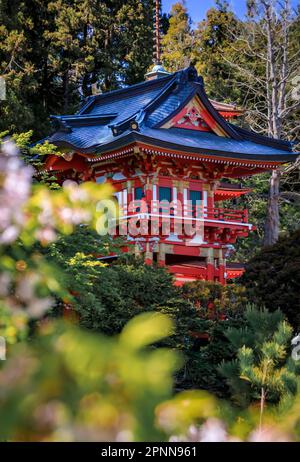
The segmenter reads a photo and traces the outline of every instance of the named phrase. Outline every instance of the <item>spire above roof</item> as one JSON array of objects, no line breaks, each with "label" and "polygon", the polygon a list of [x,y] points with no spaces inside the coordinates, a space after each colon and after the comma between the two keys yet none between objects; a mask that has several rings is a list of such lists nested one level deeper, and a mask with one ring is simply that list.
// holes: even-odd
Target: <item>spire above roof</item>
[{"label": "spire above roof", "polygon": [[154,56],[153,61],[157,67],[158,66],[161,65],[161,1],[159,0],[155,0],[154,13],[154,47],[153,45],[154,51]]},{"label": "spire above roof", "polygon": [[164,68],[161,61],[161,0],[155,0],[153,21],[154,27],[153,32],[154,36],[153,53],[153,61],[154,65],[151,71],[148,72],[145,76],[145,80],[152,80],[164,77],[170,74]]}]

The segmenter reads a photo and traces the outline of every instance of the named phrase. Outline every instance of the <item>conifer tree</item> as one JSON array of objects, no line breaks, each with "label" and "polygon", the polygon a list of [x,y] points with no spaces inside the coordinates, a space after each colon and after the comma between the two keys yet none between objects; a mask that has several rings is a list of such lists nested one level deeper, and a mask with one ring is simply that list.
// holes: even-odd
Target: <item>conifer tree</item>
[{"label": "conifer tree", "polygon": [[48,121],[49,114],[72,113],[78,106],[81,99],[91,94],[97,85],[99,92],[142,81],[152,59],[152,0],[107,0],[103,1],[97,0],[0,0],[0,74],[7,81],[7,100],[0,103],[0,131],[22,132],[34,128],[36,137],[40,137],[48,133],[50,128]]},{"label": "conifer tree", "polygon": [[23,1],[18,0],[0,0],[0,77],[6,81],[6,99],[0,102],[0,132],[8,129],[16,131],[21,124],[23,130],[30,128],[34,120],[34,113],[33,108],[29,106],[28,101],[36,86],[35,72],[35,67],[29,54],[32,48],[30,41],[26,32],[32,28],[32,23],[26,12],[26,8]]},{"label": "conifer tree", "polygon": [[231,390],[233,400],[240,406],[247,406],[252,402],[260,401],[261,415],[261,421],[266,403],[276,404],[281,403],[296,393],[299,382],[300,366],[291,357],[291,350],[290,346],[293,333],[291,326],[285,321],[282,313],[278,310],[272,313],[265,310],[259,310],[249,307],[246,312],[246,327],[228,329],[226,335],[236,353],[236,358],[229,362],[223,362],[219,368],[220,373],[224,376]]},{"label": "conifer tree", "polygon": [[234,77],[232,68],[224,61],[224,56],[229,54],[232,37],[228,32],[238,30],[241,23],[230,9],[228,2],[221,0],[217,0],[215,7],[209,9],[206,14],[206,18],[199,23],[195,31],[195,38],[193,50],[193,57],[199,74],[203,76],[205,81],[206,89],[210,96],[219,100],[238,103],[241,101],[241,94],[238,86],[228,85],[228,81]]},{"label": "conifer tree", "polygon": [[163,52],[162,55],[162,60],[165,67],[168,71],[173,72],[188,66],[190,62],[193,43],[193,35],[191,29],[191,21],[184,1],[175,3],[172,7],[169,22],[169,27],[168,31],[163,38],[162,43]]},{"label": "conifer tree", "polygon": [[248,298],[258,305],[263,304],[270,312],[279,309],[282,311],[296,331],[300,331],[300,229],[290,235],[282,236],[274,246],[264,248],[251,259],[247,262],[245,274],[242,277],[240,282],[247,288],[247,294]]}]

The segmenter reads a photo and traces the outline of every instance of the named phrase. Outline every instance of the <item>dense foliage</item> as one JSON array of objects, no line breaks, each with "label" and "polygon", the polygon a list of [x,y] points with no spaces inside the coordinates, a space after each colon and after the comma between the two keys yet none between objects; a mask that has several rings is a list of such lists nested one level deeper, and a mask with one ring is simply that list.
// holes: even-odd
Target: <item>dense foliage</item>
[{"label": "dense foliage", "polygon": [[162,60],[168,71],[173,72],[177,71],[186,67],[190,64],[190,58],[193,46],[193,42],[191,32],[191,20],[187,12],[187,9],[183,3],[176,2],[172,7],[169,22],[169,27],[162,40],[163,50]]},{"label": "dense foliage", "polygon": [[135,83],[142,80],[152,60],[152,0],[120,0],[116,1],[82,0],[71,1],[67,0],[48,1],[40,0],[0,0],[0,75],[6,80],[7,100],[0,102],[0,131],[5,130],[12,132],[34,129],[35,139],[49,133],[49,114],[74,113],[81,99],[96,92],[113,89],[121,85]]},{"label": "dense foliage", "polygon": [[247,295],[254,303],[265,306],[271,311],[279,309],[286,315],[290,322],[296,329],[300,329],[300,230],[290,235],[280,238],[279,242],[273,246],[262,249],[256,256],[247,263],[246,267],[246,271],[241,280],[247,289]]},{"label": "dense foliage", "polygon": [[291,359],[291,343],[293,332],[291,327],[284,319],[283,314],[279,311],[271,312],[249,308],[245,314],[245,327],[228,328],[226,334],[235,353],[235,358],[229,362],[223,361],[219,369],[221,373],[226,379],[230,387],[233,401],[244,407],[260,399],[261,411],[262,413],[266,402],[277,403],[281,404],[297,393],[298,378],[300,370],[296,362]]},{"label": "dense foliage", "polygon": [[149,346],[172,332],[172,324],[166,316],[147,312],[132,320],[119,335],[113,338],[102,335],[94,335],[76,327],[61,323],[44,323],[35,341],[14,347],[9,359],[0,373],[1,390],[0,399],[1,420],[0,425],[0,439],[14,441],[115,441],[120,443],[130,441],[166,441],[171,437],[172,441],[266,441],[286,441],[299,439],[299,395],[284,410],[272,409],[264,413],[262,426],[258,428],[259,416],[256,409],[243,410],[239,411],[201,391],[184,392],[172,395],[172,375],[181,363],[178,355],[167,349],[153,349]]},{"label": "dense foliage", "polygon": [[[43,251],[48,262],[63,271],[62,277],[73,299],[67,306],[77,313],[79,323],[84,328],[109,335],[117,335],[131,319],[142,312],[153,311],[168,315],[173,321],[175,327],[173,335],[166,340],[161,345],[170,347],[183,353],[184,365],[176,375],[176,386],[181,389],[200,388],[218,393],[222,397],[227,396],[227,386],[218,373],[218,365],[223,358],[232,359],[232,353],[224,333],[229,326],[235,326],[243,324],[243,310],[247,301],[243,287],[232,285],[225,287],[219,284],[200,281],[180,287],[175,287],[172,276],[163,267],[145,265],[142,261],[136,260],[132,257],[124,256],[107,265],[96,259],[96,255],[104,255],[113,251],[118,254],[118,247],[122,242],[103,241],[97,234],[85,227],[80,227],[70,236],[62,236],[59,240]],[[62,314],[66,304],[63,299],[58,300],[52,314]]]}]

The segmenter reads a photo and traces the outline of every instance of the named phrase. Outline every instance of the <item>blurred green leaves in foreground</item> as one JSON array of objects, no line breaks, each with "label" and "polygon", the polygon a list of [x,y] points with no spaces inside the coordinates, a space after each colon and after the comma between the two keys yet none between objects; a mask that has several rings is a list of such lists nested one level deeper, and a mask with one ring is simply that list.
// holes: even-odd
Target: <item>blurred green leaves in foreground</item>
[{"label": "blurred green leaves in foreground", "polygon": [[89,333],[77,327],[59,322],[47,322],[41,326],[39,336],[32,342],[15,345],[6,366],[0,372],[0,411],[1,415],[0,430],[1,439],[34,441],[49,440],[55,441],[94,440],[101,441],[159,440],[163,439],[162,431],[155,424],[155,407],[166,399],[170,399],[172,392],[172,374],[181,362],[173,351],[162,349],[146,349],[148,345],[159,340],[172,332],[171,322],[166,316],[155,313],[146,313],[132,320],[118,337],[108,337]]},{"label": "blurred green leaves in foreground", "polygon": [[151,345],[172,333],[173,327],[168,317],[157,313],[144,313],[131,320],[119,336],[111,337],[91,333],[69,323],[48,321],[41,323],[38,335],[30,342],[15,344],[10,351],[9,359],[0,372],[0,433],[2,441],[166,441],[292,441],[300,438],[300,393],[285,409],[268,409],[264,417],[263,427],[259,428],[259,406],[254,405],[247,410],[234,410],[226,402],[218,402],[207,393],[197,390],[173,394],[173,374],[182,362],[177,353],[168,349],[156,348]]}]

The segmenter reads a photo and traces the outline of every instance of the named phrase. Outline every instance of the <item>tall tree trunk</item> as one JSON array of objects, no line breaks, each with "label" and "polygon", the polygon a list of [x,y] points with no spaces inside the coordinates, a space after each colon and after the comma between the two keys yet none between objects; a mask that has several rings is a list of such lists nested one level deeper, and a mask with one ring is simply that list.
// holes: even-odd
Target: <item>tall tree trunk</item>
[{"label": "tall tree trunk", "polygon": [[[259,122],[254,116],[254,126],[258,128],[260,132],[267,132],[269,137],[280,139],[288,125],[287,120],[298,103],[291,104],[290,89],[292,80],[296,77],[297,53],[292,57],[290,52],[294,49],[290,45],[291,32],[298,19],[298,14],[294,14],[292,10],[290,0],[252,0],[248,5],[248,22],[244,32],[231,35],[239,42],[239,34],[242,40],[237,48],[233,45],[234,52],[242,52],[241,45],[245,46],[244,59],[245,63],[241,65],[237,59],[231,61],[225,55],[224,59],[242,74],[243,78],[247,78],[253,99],[256,103],[254,107],[257,111],[257,115],[262,117]],[[281,171],[273,171],[270,177],[268,206],[264,229],[265,233],[263,245],[270,245],[275,243],[278,239],[280,229],[279,210],[279,197]],[[257,71],[253,66],[253,62],[261,62],[262,68]],[[247,65],[249,56],[254,60]],[[263,68],[265,75],[260,75]],[[245,83],[240,88],[244,88]]]},{"label": "tall tree trunk", "polygon": [[[268,99],[269,135],[275,138],[280,138],[281,132],[281,122],[279,112],[279,81],[276,68],[274,26],[274,14],[272,2],[262,2],[265,8],[266,18],[267,44],[267,73],[269,74],[267,80],[270,85],[270,90],[268,87]],[[280,226],[279,204],[280,172],[277,170],[273,170],[270,178],[269,189],[269,193],[266,219],[265,224],[264,246],[272,245],[278,241]]]},{"label": "tall tree trunk", "polygon": [[269,189],[269,195],[267,209],[267,215],[265,225],[264,246],[269,246],[274,244],[278,241],[280,227],[279,206],[279,202],[280,178],[281,174],[279,170],[273,170],[270,180]]}]

